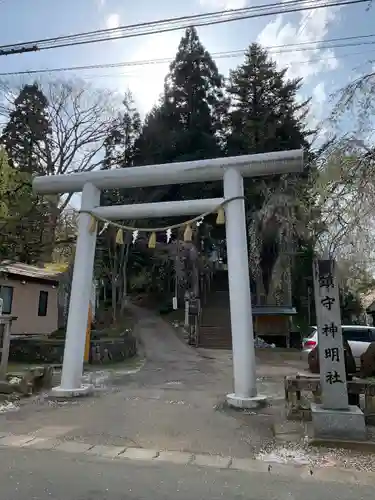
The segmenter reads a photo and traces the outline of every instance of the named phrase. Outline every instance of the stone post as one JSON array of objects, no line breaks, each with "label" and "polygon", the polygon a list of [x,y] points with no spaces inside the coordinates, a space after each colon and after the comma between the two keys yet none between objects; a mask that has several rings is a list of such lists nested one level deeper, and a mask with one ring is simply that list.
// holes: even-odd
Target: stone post
[{"label": "stone post", "polygon": [[318,342],[322,404],[311,404],[314,436],[318,438],[360,440],[365,439],[366,433],[364,416],[361,410],[356,406],[349,406],[348,401],[346,374],[341,322],[339,291],[335,261],[327,259],[328,260],[314,260],[313,270],[315,301],[318,332]]}]

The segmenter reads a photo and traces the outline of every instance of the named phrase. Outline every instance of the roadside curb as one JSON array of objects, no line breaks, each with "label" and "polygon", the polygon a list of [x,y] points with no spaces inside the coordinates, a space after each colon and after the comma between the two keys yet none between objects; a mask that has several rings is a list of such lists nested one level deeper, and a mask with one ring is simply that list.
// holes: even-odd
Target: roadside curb
[{"label": "roadside curb", "polygon": [[131,447],[87,444],[83,442],[60,440],[52,436],[43,436],[43,433],[20,435],[2,434],[0,440],[0,450],[12,448],[13,449],[48,451],[55,453],[64,453],[82,456],[93,459],[104,459],[119,463],[128,460],[153,464],[154,465],[166,463],[170,464],[196,467],[221,469],[225,470],[267,474],[281,478],[294,477],[302,480],[330,482],[375,486],[375,473],[333,467],[317,468],[311,468],[307,466],[287,465],[251,459],[238,458],[207,454],[200,454],[169,450],[161,450]]}]

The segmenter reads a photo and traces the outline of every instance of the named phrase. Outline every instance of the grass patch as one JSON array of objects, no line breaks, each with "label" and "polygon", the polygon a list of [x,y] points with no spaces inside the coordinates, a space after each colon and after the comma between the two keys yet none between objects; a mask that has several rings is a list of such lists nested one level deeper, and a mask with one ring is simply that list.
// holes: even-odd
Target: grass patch
[{"label": "grass patch", "polygon": [[109,321],[103,321],[102,323],[98,323],[92,332],[94,337],[102,335],[108,337],[117,337],[121,335],[128,330],[129,331],[133,331],[135,324],[135,318],[131,312],[125,311],[119,317],[116,322],[116,324],[109,324],[108,325]]},{"label": "grass patch", "polygon": [[[115,325],[110,324],[111,316],[107,310],[105,315],[102,311],[99,315],[98,313],[99,318],[92,328],[91,338],[93,339],[102,337],[115,338],[121,336],[126,330],[133,331],[135,324],[135,319],[132,313],[128,311],[123,312],[119,317]],[[53,332],[48,336],[46,336],[46,340],[63,340],[66,336],[66,332],[65,328],[62,328]]]},{"label": "grass patch", "polygon": [[30,370],[31,369],[36,368],[42,366],[49,366],[49,364],[43,363],[22,363],[12,362],[8,364],[8,366],[7,371],[11,373],[16,372],[25,372]]}]

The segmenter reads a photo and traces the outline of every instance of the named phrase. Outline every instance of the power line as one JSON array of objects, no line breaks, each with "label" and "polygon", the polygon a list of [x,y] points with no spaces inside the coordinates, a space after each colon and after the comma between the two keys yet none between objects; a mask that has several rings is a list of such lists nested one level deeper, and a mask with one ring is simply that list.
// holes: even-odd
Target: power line
[{"label": "power line", "polygon": [[314,0],[313,4],[311,0],[289,0],[265,5],[259,5],[245,8],[226,11],[219,11],[191,16],[186,16],[124,26],[112,29],[100,30],[25,42],[0,46],[0,55],[9,55],[72,46],[102,42],[112,40],[130,38],[175,31],[187,28],[193,25],[197,27],[207,26],[260,17],[311,10],[320,8],[337,7],[370,2],[367,0]]},{"label": "power line", "polygon": [[[375,37],[375,34],[360,35],[319,40],[311,42],[301,42],[293,44],[287,44],[263,47],[271,54],[278,54],[296,52],[315,51],[318,49],[343,48],[370,45],[375,45],[375,40],[366,41]],[[0,73],[0,76],[5,76],[26,75],[58,72],[87,70],[139,66],[170,63],[173,59],[171,58],[160,58],[134,61],[128,61],[113,63],[103,63],[99,64],[75,66],[54,68],[46,68],[31,70],[26,70],[15,72],[8,72]],[[239,50],[215,52],[210,54],[215,58],[220,59],[240,57],[246,53],[247,49],[239,49]],[[353,40],[362,40],[357,42],[348,42]],[[346,42],[344,43],[333,43],[335,42]],[[306,45],[312,45],[311,47]]]},{"label": "power line", "polygon": [[[364,53],[374,53],[375,49],[373,49],[368,51],[354,52],[344,54],[334,55],[326,57],[321,57],[309,59],[292,61],[292,64],[298,65],[309,64],[316,62],[325,61],[348,58],[350,57],[362,55]],[[96,73],[94,74],[83,75],[85,79],[110,78],[135,78],[143,76],[141,73],[110,73],[100,74]],[[160,64],[168,62],[167,60],[155,60],[154,62],[150,62],[150,64]],[[241,54],[230,56],[232,58],[237,57],[241,57]],[[229,56],[218,56],[218,58],[229,58]],[[33,74],[25,72],[21,74],[23,75]],[[13,73],[10,75],[18,75]]]},{"label": "power line", "polygon": [[[301,60],[297,60],[292,63],[297,65],[310,64],[315,62],[342,59],[350,57],[362,55],[363,51],[361,52],[356,52],[339,55],[334,55],[326,57],[321,57],[309,59]],[[139,77],[143,76],[139,73],[137,74],[131,73],[108,73],[106,74],[91,74],[83,76],[85,79],[98,78],[130,78]],[[365,52],[370,53],[375,53],[375,49]],[[231,57],[241,57],[239,55]]]},{"label": "power line", "polygon": [[[262,9],[266,9],[271,7],[280,6],[280,2],[271,3],[271,4],[248,7],[204,13],[194,15],[182,16],[171,18],[166,18],[161,20],[138,23],[129,25],[86,32],[76,34],[36,40],[28,42],[28,44],[41,44],[41,43],[59,39],[63,40],[67,40],[79,37],[85,37],[100,34],[112,34],[125,29],[129,30],[138,28],[172,23],[186,21],[192,21],[196,19],[201,19],[214,16],[234,13],[238,14],[241,13],[245,13],[250,10]],[[284,4],[305,2],[308,0],[288,0]],[[25,44],[21,42],[14,45],[5,45],[2,47],[9,47],[21,45]]]}]

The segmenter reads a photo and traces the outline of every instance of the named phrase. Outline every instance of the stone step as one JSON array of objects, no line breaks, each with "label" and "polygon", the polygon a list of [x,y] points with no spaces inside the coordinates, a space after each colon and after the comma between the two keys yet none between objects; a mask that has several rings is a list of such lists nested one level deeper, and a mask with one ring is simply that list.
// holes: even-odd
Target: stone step
[{"label": "stone step", "polygon": [[229,323],[228,325],[224,325],[220,324],[221,325],[201,325],[200,328],[202,332],[203,330],[206,334],[210,333],[218,335],[222,335],[224,334],[231,335],[231,329]]},{"label": "stone step", "polygon": [[203,344],[199,343],[198,347],[202,349],[214,349],[221,350],[219,349],[226,350],[230,350],[232,349],[232,345],[230,344],[225,344],[221,345],[215,344],[212,345],[208,344]]},{"label": "stone step", "polygon": [[201,316],[200,314],[201,321],[206,319],[211,320],[211,318],[215,320],[215,324],[217,321],[217,319],[221,320],[221,319],[230,321],[230,311],[225,309],[216,308],[214,309],[210,309],[206,311],[202,309]]},{"label": "stone step", "polygon": [[201,326],[199,332],[199,347],[230,349],[232,345],[231,332],[230,326]]},{"label": "stone step", "polygon": [[209,294],[207,294],[206,300],[212,300],[216,299],[217,300],[221,300],[225,299],[229,301],[229,291],[211,290]]},{"label": "stone step", "polygon": [[220,340],[214,339],[200,338],[199,341],[199,347],[203,348],[214,349],[230,349],[232,348],[232,344],[231,340]]},{"label": "stone step", "polygon": [[211,302],[205,303],[202,307],[202,312],[205,312],[209,310],[213,310],[226,311],[229,313],[230,308],[229,303],[230,302],[225,302],[221,303],[220,301],[214,301],[216,302]]},{"label": "stone step", "polygon": [[231,323],[229,319],[230,318],[207,318],[205,319],[200,321],[200,328],[222,328],[229,331],[231,330]]},{"label": "stone step", "polygon": [[203,312],[209,310],[225,310],[229,312],[230,309],[229,302],[225,302],[215,301],[213,302],[207,302],[202,306],[202,310]]}]

